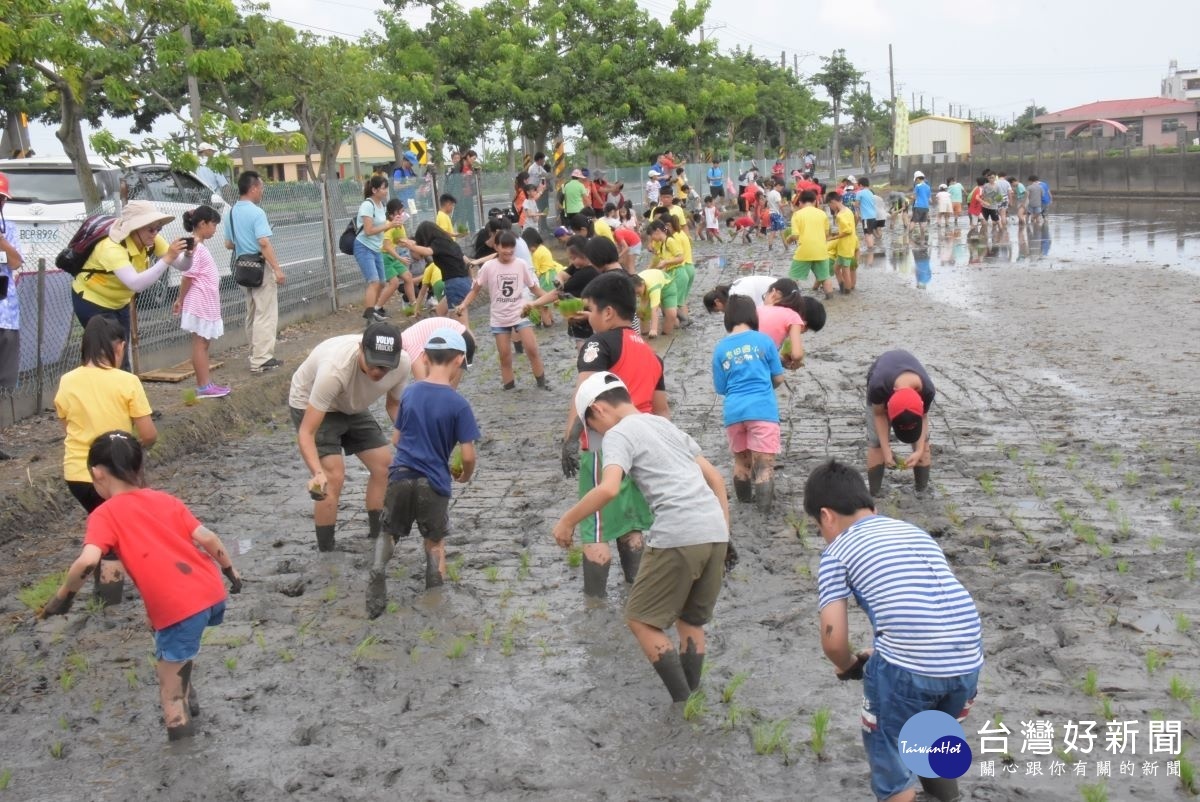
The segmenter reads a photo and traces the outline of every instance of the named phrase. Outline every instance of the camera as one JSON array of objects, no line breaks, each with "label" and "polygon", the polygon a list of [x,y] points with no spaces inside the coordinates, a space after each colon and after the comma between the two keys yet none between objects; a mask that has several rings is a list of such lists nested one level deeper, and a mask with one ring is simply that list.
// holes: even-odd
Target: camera
[{"label": "camera", "polygon": [[194,250],[195,242],[195,238],[192,236],[182,238],[185,244],[185,248],[188,253]]}]

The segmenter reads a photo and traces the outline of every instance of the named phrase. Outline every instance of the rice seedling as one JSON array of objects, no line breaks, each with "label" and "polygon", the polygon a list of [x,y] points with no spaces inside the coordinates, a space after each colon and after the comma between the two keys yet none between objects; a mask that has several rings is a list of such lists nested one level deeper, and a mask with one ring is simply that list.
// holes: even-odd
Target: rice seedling
[{"label": "rice seedling", "polygon": [[485,646],[489,645],[494,633],[495,627],[495,622],[489,619],[485,623],[482,629],[480,637],[481,642]]},{"label": "rice seedling", "polygon": [[70,726],[69,722],[65,714],[59,716],[58,724],[60,729],[65,731],[69,730]]},{"label": "rice seedling", "polygon": [[1123,574],[1128,573],[1130,566],[1127,560],[1122,559],[1118,559],[1115,566],[1118,573]]},{"label": "rice seedling", "polygon": [[1106,559],[1112,556],[1112,545],[1102,543],[1097,545],[1098,552],[1101,557]]},{"label": "rice seedling", "polygon": [[529,550],[527,549],[522,551],[519,558],[519,562],[518,579],[524,579],[528,577],[530,573],[530,568],[531,556]]},{"label": "rice seedling", "polygon": [[419,661],[421,653],[420,648],[415,645],[410,648],[409,657],[411,663],[415,663]]},{"label": "rice seedling", "polygon": [[1054,456],[1058,450],[1058,445],[1051,441],[1045,441],[1041,443],[1041,451],[1047,456]]},{"label": "rice seedling", "polygon": [[446,565],[446,577],[452,582],[457,583],[461,581],[462,569],[466,560],[461,556]]},{"label": "rice seedling", "polygon": [[1175,618],[1175,630],[1181,634],[1186,634],[1190,629],[1191,623],[1189,617],[1183,613],[1178,613]]},{"label": "rice seedling", "polygon": [[501,637],[501,654],[506,657],[511,656],[514,652],[514,636],[512,631],[508,631]]},{"label": "rice seedling", "polygon": [[1188,581],[1194,581],[1196,577],[1196,555],[1194,550],[1188,550],[1185,555],[1185,576]]},{"label": "rice seedling", "polygon": [[1181,754],[1178,756],[1179,764],[1179,777],[1181,787],[1190,795],[1194,796],[1200,793],[1200,787],[1197,786],[1197,777],[1195,765],[1187,758]]},{"label": "rice seedling", "polygon": [[75,685],[75,676],[73,672],[68,669],[64,669],[59,676],[59,682],[60,686],[64,692],[69,692]]},{"label": "rice seedling", "polygon": [[389,614],[396,614],[399,610],[399,606],[398,602],[394,601],[389,601],[386,606],[386,612]]},{"label": "rice seedling", "polygon": [[1166,661],[1165,656],[1154,649],[1150,649],[1145,656],[1145,663],[1148,673],[1152,675],[1160,668],[1164,665]]},{"label": "rice seedling", "polygon": [[1105,722],[1111,721],[1115,719],[1115,715],[1112,703],[1111,698],[1106,695],[1102,695],[1100,698],[1100,714]]},{"label": "rice seedling", "polygon": [[104,600],[96,596],[90,596],[83,605],[82,610],[86,616],[91,617],[101,614],[106,606]]},{"label": "rice seedling", "polygon": [[752,728],[752,742],[755,753],[759,755],[770,755],[777,751],[786,755],[788,747],[787,732],[790,723],[787,719],[762,722]]},{"label": "rice seedling", "polygon": [[1097,695],[1098,691],[1098,674],[1094,668],[1089,668],[1085,674],[1081,690],[1086,696],[1093,697]]},{"label": "rice seedling", "polygon": [[798,561],[793,568],[797,576],[805,578],[811,578],[811,569],[809,565],[806,561]]},{"label": "rice seedling", "polygon": [[1123,479],[1126,486],[1131,487],[1137,486],[1140,482],[1140,477],[1138,473],[1134,471],[1127,471],[1124,475]]},{"label": "rice seedling", "polygon": [[231,671],[235,670],[237,666],[237,659],[234,657],[227,657],[224,662],[227,669]]},{"label": "rice seedling", "polygon": [[510,630],[514,630],[519,627],[524,626],[526,614],[524,610],[516,610],[510,617],[508,623]]},{"label": "rice seedling", "polygon": [[325,602],[330,603],[334,602],[338,597],[338,590],[337,586],[332,584],[327,587],[322,597]]},{"label": "rice seedling", "polygon": [[578,568],[582,565],[583,559],[583,549],[577,545],[573,545],[568,549],[567,556],[567,562],[570,568]]},{"label": "rice seedling", "polygon": [[548,643],[545,638],[538,638],[536,644],[540,650],[543,661],[553,654],[552,650],[550,648]]},{"label": "rice seedling", "polygon": [[260,629],[256,629],[254,635],[255,643],[260,649],[265,651],[266,647],[265,637]]},{"label": "rice seedling", "polygon": [[1073,598],[1077,591],[1077,584],[1075,580],[1071,579],[1067,579],[1065,583],[1064,590],[1068,598]]},{"label": "rice seedling", "polygon": [[690,694],[685,703],[683,712],[685,720],[692,721],[702,718],[708,711],[706,694],[704,690],[697,690]]},{"label": "rice seedling", "polygon": [[426,628],[418,635],[421,641],[427,644],[431,644],[437,639],[438,635],[437,631],[432,628]]},{"label": "rice seedling", "polygon": [[962,525],[963,519],[960,513],[957,505],[951,503],[947,503],[944,508],[944,513],[951,524],[957,527]]},{"label": "rice seedling", "polygon": [[97,698],[92,702],[91,709],[94,714],[98,714],[103,710],[104,704],[104,700],[101,698]]},{"label": "rice seedling", "polygon": [[489,565],[484,570],[484,575],[487,582],[494,583],[499,580],[500,567],[493,565]]},{"label": "rice seedling", "polygon": [[1101,500],[1104,496],[1104,492],[1100,486],[1090,479],[1084,483],[1084,489],[1097,501]]},{"label": "rice seedling", "polygon": [[1169,505],[1172,512],[1178,513],[1182,512],[1183,506],[1183,502],[1181,497],[1173,497],[1170,502]]},{"label": "rice seedling", "polygon": [[1072,454],[1068,456],[1065,464],[1067,469],[1070,471],[1074,471],[1078,466],[1079,462],[1078,455]]},{"label": "rice seedling", "polygon": [[727,704],[731,702],[739,689],[745,683],[749,676],[749,672],[743,671],[734,674],[726,684],[722,691],[722,701]]},{"label": "rice seedling", "polygon": [[1110,454],[1110,463],[1113,469],[1118,468],[1123,461],[1124,457],[1121,451],[1115,448]]},{"label": "rice seedling", "polygon": [[1097,541],[1097,532],[1095,528],[1077,519],[1072,523],[1072,530],[1077,539],[1089,545],[1095,545]]},{"label": "rice seedling", "polygon": [[375,648],[380,641],[380,637],[375,634],[369,634],[362,639],[352,652],[352,657],[355,662],[358,662],[365,658],[373,656],[375,652]]},{"label": "rice seedling", "polygon": [[548,620],[549,615],[548,610],[548,603],[545,601],[541,601],[531,615],[535,618],[542,620]]},{"label": "rice seedling", "polygon": [[986,496],[994,496],[996,492],[995,481],[995,476],[990,472],[984,472],[976,478]]},{"label": "rice seedling", "polygon": [[64,580],[66,572],[59,572],[47,576],[18,592],[18,599],[31,610],[36,611],[40,610],[56,592]]},{"label": "rice seedling", "polygon": [[288,663],[294,661],[295,657],[293,653],[290,650],[284,649],[279,652],[279,658],[281,662]]},{"label": "rice seedling", "polygon": [[1092,785],[1084,785],[1080,788],[1082,799],[1086,802],[1108,802],[1108,795],[1106,785],[1100,783]]},{"label": "rice seedling", "polygon": [[394,567],[390,573],[391,578],[398,580],[402,580],[406,578],[408,574],[408,567],[402,564],[399,564]]},{"label": "rice seedling", "polygon": [[6,790],[11,782],[12,776],[12,771],[7,768],[0,772],[0,791]]},{"label": "rice seedling", "polygon": [[1177,675],[1173,675],[1170,681],[1169,692],[1170,696],[1178,701],[1185,703],[1189,703],[1193,697],[1193,690],[1184,680]]},{"label": "rice seedling", "polygon": [[824,758],[824,749],[831,716],[830,708],[819,708],[813,715],[811,721],[811,736],[809,742],[815,754],[820,758]]},{"label": "rice seedling", "polygon": [[139,680],[136,671],[130,667],[124,673],[129,689],[136,689],[139,684]]},{"label": "rice seedling", "polygon": [[[1130,519],[1125,516],[1121,516],[1118,525],[1116,533],[1118,539],[1124,540],[1129,538],[1132,533],[1132,524]],[[1158,538],[1158,543],[1161,544],[1161,538]],[[1151,538],[1152,542],[1157,536]]]},{"label": "rice seedling", "polygon": [[1115,498],[1109,498],[1106,503],[1106,508],[1109,514],[1115,516],[1119,510],[1119,504]]},{"label": "rice seedling", "polygon": [[445,654],[448,659],[460,659],[466,655],[469,643],[469,638],[465,637],[459,637],[454,639]]},{"label": "rice seedling", "polygon": [[65,754],[65,747],[62,741],[57,741],[49,746],[49,752],[52,758],[57,759],[62,759]]},{"label": "rice seedling", "polygon": [[1165,459],[1160,462],[1159,469],[1160,467],[1160,473],[1163,477],[1170,478],[1173,473],[1173,466],[1170,460]]},{"label": "rice seedling", "polygon": [[734,703],[729,705],[726,712],[726,720],[725,725],[727,729],[732,730],[746,717],[753,714],[753,709]]}]

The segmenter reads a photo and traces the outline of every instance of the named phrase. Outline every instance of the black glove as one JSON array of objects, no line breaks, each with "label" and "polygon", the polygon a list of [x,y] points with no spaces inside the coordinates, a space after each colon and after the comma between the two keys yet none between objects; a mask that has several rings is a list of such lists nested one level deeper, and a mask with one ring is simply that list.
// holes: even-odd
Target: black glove
[{"label": "black glove", "polygon": [[230,580],[230,594],[239,594],[242,588],[242,581],[240,577],[234,570],[233,566],[231,565],[222,569],[222,573]]},{"label": "black glove", "polygon": [[861,652],[857,657],[855,663],[846,671],[837,673],[836,676],[839,680],[862,680],[864,667],[868,660],[870,655]]},{"label": "black glove", "polygon": [[564,477],[569,478],[573,477],[577,475],[580,463],[580,444],[578,439],[572,439],[568,438],[563,441],[561,452],[561,464]]},{"label": "black glove", "polygon": [[53,615],[65,615],[70,609],[72,605],[76,594],[73,592],[68,592],[66,596],[61,598],[56,595],[52,597],[43,608],[39,616],[42,620]]}]

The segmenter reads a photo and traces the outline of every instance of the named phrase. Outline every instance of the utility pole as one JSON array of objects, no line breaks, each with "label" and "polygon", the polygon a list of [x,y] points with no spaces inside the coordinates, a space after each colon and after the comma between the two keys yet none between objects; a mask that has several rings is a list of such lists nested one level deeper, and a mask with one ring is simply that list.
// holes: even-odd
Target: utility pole
[{"label": "utility pole", "polygon": [[891,128],[893,147],[895,142],[896,132],[896,99],[893,60],[893,49],[890,42],[888,47],[889,57],[889,86],[891,102]]},{"label": "utility pole", "polygon": [[793,56],[793,66],[794,76],[798,79],[799,77],[798,54],[794,53]]},{"label": "utility pole", "polygon": [[781,49],[781,58],[780,65],[781,69],[786,70],[786,52]]}]

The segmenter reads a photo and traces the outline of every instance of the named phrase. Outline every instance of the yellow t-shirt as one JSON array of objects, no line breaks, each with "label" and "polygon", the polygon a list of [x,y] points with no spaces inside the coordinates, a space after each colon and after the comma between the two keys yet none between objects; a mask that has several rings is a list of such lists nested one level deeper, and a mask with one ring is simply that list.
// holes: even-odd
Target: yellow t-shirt
[{"label": "yellow t-shirt", "polygon": [[844,207],[836,216],[836,219],[839,235],[836,241],[836,257],[855,257],[858,249],[858,243],[854,213],[848,208]]},{"label": "yellow t-shirt", "polygon": [[681,231],[672,235],[680,244],[684,257],[684,264],[693,264],[692,247],[690,238],[685,231]]},{"label": "yellow t-shirt", "polygon": [[422,275],[421,283],[426,286],[432,289],[435,284],[443,281],[442,273],[439,267],[431,261],[426,267]]},{"label": "yellow t-shirt", "polygon": [[649,300],[649,307],[652,309],[661,306],[661,294],[664,287],[670,283],[670,279],[664,271],[657,269],[651,268],[639,272],[638,275],[644,282]]},{"label": "yellow t-shirt", "polygon": [[605,237],[615,244],[616,242],[611,226],[605,220],[597,218],[593,222],[593,228],[595,236]]},{"label": "yellow t-shirt", "polygon": [[793,261],[825,261],[828,257],[826,242],[830,227],[829,219],[823,210],[814,206],[806,206],[793,213],[791,226],[793,234],[798,238],[798,246],[793,256]]},{"label": "yellow t-shirt", "polygon": [[61,377],[54,402],[58,417],[66,422],[66,436],[64,444],[64,476],[67,481],[92,482],[86,463],[87,454],[95,438],[108,431],[119,430],[134,433],[133,419],[149,416],[152,411],[143,387],[137,375],[115,368],[83,366],[68,372]]},{"label": "yellow t-shirt", "polygon": [[441,229],[452,237],[456,236],[456,231],[451,218],[449,214],[439,210],[436,216],[436,225]]},{"label": "yellow t-shirt", "polygon": [[543,244],[537,247],[532,253],[533,265],[536,275],[540,277],[551,272],[555,274],[563,270],[563,266],[559,264],[555,261],[551,252],[547,246]]},{"label": "yellow t-shirt", "polygon": [[678,221],[683,229],[687,227],[687,218],[686,213],[681,206],[673,204],[670,208],[670,212]]},{"label": "yellow t-shirt", "polygon": [[[135,293],[126,287],[115,274],[115,270],[131,264],[139,274],[150,267],[149,254],[133,243],[132,236],[123,242],[117,242],[105,236],[96,245],[84,266],[83,271],[72,281],[72,290],[89,302],[108,309],[120,309],[128,305]],[[154,256],[160,258],[168,251],[169,245],[163,235],[157,234],[154,241]],[[89,477],[80,481],[91,481]]]},{"label": "yellow t-shirt", "polygon": [[[651,261],[650,268],[655,269],[661,262],[674,259],[683,255],[684,253],[681,245],[675,237],[672,235],[662,242],[652,241],[651,246],[653,256]],[[673,270],[679,266],[679,263],[675,265],[663,269],[669,271]]]},{"label": "yellow t-shirt", "polygon": [[677,201],[686,201],[687,197],[687,192],[683,189],[687,185],[686,181],[683,177],[677,176],[672,181],[674,189],[674,195]]}]

